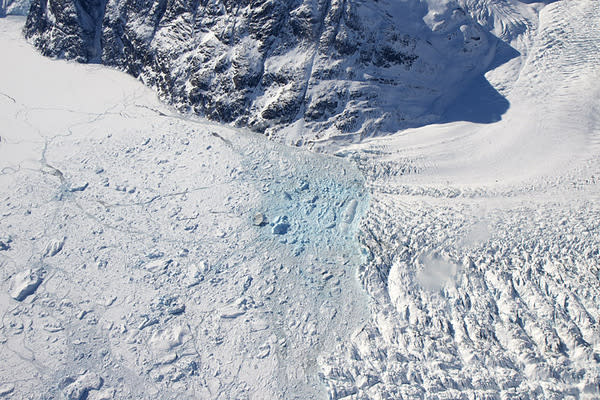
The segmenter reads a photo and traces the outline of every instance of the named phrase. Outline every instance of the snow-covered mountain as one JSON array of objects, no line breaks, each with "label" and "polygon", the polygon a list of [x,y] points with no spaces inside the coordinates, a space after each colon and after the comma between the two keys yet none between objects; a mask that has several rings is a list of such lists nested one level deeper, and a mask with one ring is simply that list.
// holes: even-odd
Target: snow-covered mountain
[{"label": "snow-covered mountain", "polygon": [[[197,1],[35,0],[25,28],[26,36],[46,55],[116,66],[156,88],[162,97],[183,110],[190,110],[214,120],[233,123],[275,136],[284,136],[289,143],[300,144],[310,139],[347,137],[352,140],[436,121],[466,82],[482,74],[493,59],[500,41],[488,32],[495,27],[495,18],[509,16],[515,2],[510,0],[423,1],[419,0],[341,0]],[[492,13],[496,7],[503,13]]]},{"label": "snow-covered mountain", "polygon": [[31,0],[2,0],[0,3],[0,16],[11,15],[18,15],[22,16],[27,15],[31,4]]}]

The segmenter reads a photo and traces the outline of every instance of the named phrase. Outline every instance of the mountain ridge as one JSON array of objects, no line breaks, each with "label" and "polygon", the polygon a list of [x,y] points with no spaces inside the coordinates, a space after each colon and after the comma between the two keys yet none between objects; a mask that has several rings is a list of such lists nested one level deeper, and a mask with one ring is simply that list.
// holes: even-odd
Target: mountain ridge
[{"label": "mountain ridge", "polygon": [[25,35],[44,55],[86,62],[98,62],[124,70],[157,90],[159,96],[183,112],[193,112],[218,121],[246,127],[297,145],[316,140],[340,139],[351,141],[437,121],[465,82],[482,74],[493,58],[499,40],[474,18],[488,6],[486,2],[463,1],[423,2],[415,0],[398,2],[299,0],[291,2],[275,1],[168,1],[124,2],[97,0],[34,0],[25,27]]}]

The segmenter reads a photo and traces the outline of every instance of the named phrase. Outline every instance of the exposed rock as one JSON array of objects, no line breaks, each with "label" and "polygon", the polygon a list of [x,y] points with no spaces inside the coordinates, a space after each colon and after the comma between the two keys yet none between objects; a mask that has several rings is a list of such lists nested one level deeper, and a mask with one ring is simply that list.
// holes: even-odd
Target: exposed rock
[{"label": "exposed rock", "polygon": [[[495,39],[469,15],[483,15],[488,4],[484,1],[434,1],[409,0],[400,2],[389,0],[373,2],[308,0],[214,1],[210,2],[86,0],[34,0],[25,29],[26,37],[46,55],[116,66],[155,88],[161,96],[183,110],[190,110],[218,121],[233,122],[276,137],[293,139],[295,143],[330,136],[348,135],[355,138],[380,132],[390,132],[435,120],[465,79],[482,73],[491,59]],[[285,130],[285,126],[296,121],[307,128],[299,139],[297,129]]]},{"label": "exposed rock", "polygon": [[5,0],[2,2],[0,2],[0,17],[7,15],[16,15],[23,16],[27,15],[31,4],[31,0]]}]

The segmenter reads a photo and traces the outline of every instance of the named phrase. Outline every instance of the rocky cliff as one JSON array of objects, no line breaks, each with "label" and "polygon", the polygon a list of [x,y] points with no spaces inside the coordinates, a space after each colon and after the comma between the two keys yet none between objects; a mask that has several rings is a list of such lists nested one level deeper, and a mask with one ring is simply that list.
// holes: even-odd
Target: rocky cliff
[{"label": "rocky cliff", "polygon": [[370,135],[392,132],[436,120],[464,83],[483,72],[494,56],[497,39],[485,29],[485,1],[469,1],[371,0],[96,0],[33,0],[24,33],[45,55],[87,62],[100,62],[126,71],[156,89],[161,97],[183,111],[190,111],[218,121],[244,126],[298,144],[321,139],[341,139],[355,141]]},{"label": "rocky cliff", "polygon": [[0,0],[0,17],[7,15],[18,15],[22,16],[27,15],[31,2],[30,0]]}]

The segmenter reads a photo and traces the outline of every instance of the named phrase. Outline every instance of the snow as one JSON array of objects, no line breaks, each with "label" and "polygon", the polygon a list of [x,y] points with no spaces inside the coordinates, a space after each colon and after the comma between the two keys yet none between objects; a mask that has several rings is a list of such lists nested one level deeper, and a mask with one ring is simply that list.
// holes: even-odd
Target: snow
[{"label": "snow", "polygon": [[31,269],[27,269],[13,276],[12,281],[10,293],[11,297],[18,301],[22,301],[29,296],[32,295],[41,283],[42,281],[41,273],[39,271],[35,271]]},{"label": "snow", "polygon": [[[310,399],[323,393],[317,359],[347,337],[367,318],[366,298],[355,279],[357,268],[365,259],[354,239],[368,200],[359,171],[350,163],[269,142],[264,137],[177,114],[160,103],[149,89],[122,73],[101,67],[45,59],[28,46],[20,36],[23,19],[1,19],[0,46],[7,57],[0,67],[2,76],[0,106],[4,117],[0,145],[0,202],[2,249],[0,253],[0,313],[5,316],[0,325],[0,373],[3,390],[15,398],[111,398],[186,398],[287,397],[286,392]],[[349,205],[356,217],[346,217]],[[285,221],[287,231],[275,227]],[[265,220],[256,224],[257,214]]]},{"label": "snow", "polygon": [[[41,58],[19,36],[22,19],[0,20],[0,46],[8,56],[1,66],[0,104],[5,119],[0,136],[0,311],[3,316],[0,332],[0,395],[21,398],[84,396],[91,398],[346,398],[358,399],[567,398],[597,399],[600,394],[600,236],[599,79],[600,3],[590,0],[532,3],[513,0],[484,1],[456,1],[501,39],[494,54],[478,53],[477,66],[490,65],[481,80],[470,82],[455,105],[436,104],[446,122],[368,139],[356,136],[304,142],[324,154],[279,145],[249,132],[174,113],[135,81],[113,70]],[[409,2],[395,2],[394,16],[409,7],[439,29],[473,36],[447,1],[436,0],[429,13]],[[324,80],[308,90],[318,98],[334,87]],[[286,127],[298,141],[306,136],[302,123]],[[285,68],[284,57],[271,60],[273,69]],[[24,382],[15,372],[32,378]]]},{"label": "snow", "polygon": [[[486,74],[489,84],[506,95],[507,111],[499,120],[476,123],[450,118],[451,122],[402,131],[392,136],[364,141],[352,146],[321,144],[323,149],[357,161],[371,189],[371,206],[361,225],[361,240],[370,250],[370,263],[361,268],[360,279],[372,299],[371,322],[333,357],[323,362],[333,399],[352,393],[355,398],[598,398],[600,369],[597,355],[600,347],[598,292],[600,231],[598,224],[598,132],[598,29],[594,21],[600,14],[600,5],[593,1],[570,2],[560,0],[540,9],[539,18],[524,25],[529,28],[510,42],[519,53],[516,59],[495,67]],[[458,103],[452,113],[468,104],[476,106],[476,115],[495,112],[493,104],[476,104],[476,100]],[[372,385],[363,384],[367,376],[377,377]],[[515,14],[505,14],[509,24]],[[465,95],[476,96],[471,87]],[[521,18],[532,16],[530,8]]]}]

